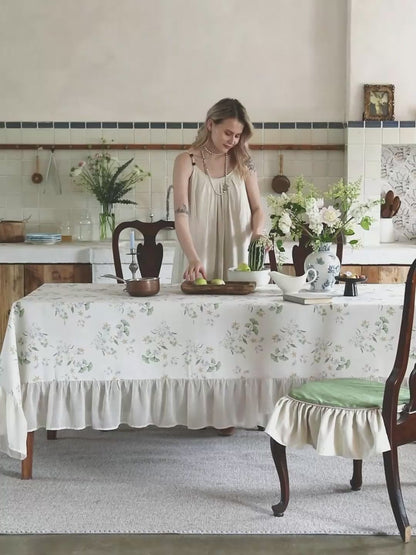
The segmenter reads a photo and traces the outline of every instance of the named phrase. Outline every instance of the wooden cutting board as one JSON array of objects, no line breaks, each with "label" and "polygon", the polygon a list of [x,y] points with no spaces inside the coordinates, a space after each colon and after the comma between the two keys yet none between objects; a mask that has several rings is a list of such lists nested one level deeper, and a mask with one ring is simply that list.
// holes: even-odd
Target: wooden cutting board
[{"label": "wooden cutting board", "polygon": [[182,292],[189,294],[204,294],[219,295],[223,294],[230,295],[242,295],[254,292],[256,288],[256,282],[226,282],[225,285],[213,285],[209,284],[205,285],[196,285],[191,281],[184,281],[181,285]]}]

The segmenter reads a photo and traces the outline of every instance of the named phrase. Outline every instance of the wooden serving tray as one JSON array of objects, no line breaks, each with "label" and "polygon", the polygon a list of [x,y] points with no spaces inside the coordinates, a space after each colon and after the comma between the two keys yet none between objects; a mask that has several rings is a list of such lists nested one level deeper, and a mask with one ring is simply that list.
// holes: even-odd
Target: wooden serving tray
[{"label": "wooden serving tray", "polygon": [[225,285],[214,285],[210,284],[204,285],[196,285],[191,281],[184,281],[181,285],[182,292],[189,294],[212,294],[218,295],[222,294],[231,295],[242,295],[254,292],[256,288],[256,282],[226,282]]}]

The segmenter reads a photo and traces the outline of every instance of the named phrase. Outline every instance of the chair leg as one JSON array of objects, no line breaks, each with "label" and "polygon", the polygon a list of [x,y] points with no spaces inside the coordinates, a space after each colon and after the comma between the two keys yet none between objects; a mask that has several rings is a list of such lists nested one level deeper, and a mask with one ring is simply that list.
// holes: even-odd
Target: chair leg
[{"label": "chair leg", "polygon": [[353,491],[357,491],[361,489],[362,485],[362,460],[358,460],[354,459],[353,462],[353,475],[351,480],[350,481],[351,488]]},{"label": "chair leg", "polygon": [[21,466],[21,479],[23,480],[32,479],[33,454],[34,436],[34,432],[28,432],[27,435],[26,445],[27,449],[27,458],[22,461]]},{"label": "chair leg", "polygon": [[270,441],[270,445],[273,458],[280,482],[281,496],[280,502],[272,506],[274,516],[280,517],[283,516],[289,501],[289,480],[286,456],[286,447],[278,443],[271,436]]},{"label": "chair leg", "polygon": [[406,543],[410,541],[411,531],[402,495],[399,472],[397,450],[397,446],[388,451],[383,453],[384,467],[387,487],[391,505],[394,515],[402,540]]}]

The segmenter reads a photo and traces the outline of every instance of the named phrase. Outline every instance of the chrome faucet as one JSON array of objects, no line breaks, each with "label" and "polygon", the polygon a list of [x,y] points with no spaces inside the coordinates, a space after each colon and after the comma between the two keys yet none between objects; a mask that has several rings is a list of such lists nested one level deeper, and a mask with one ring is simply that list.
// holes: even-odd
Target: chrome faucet
[{"label": "chrome faucet", "polygon": [[166,221],[170,220],[169,219],[170,211],[170,196],[173,191],[173,185],[170,185],[167,190],[166,199]]}]

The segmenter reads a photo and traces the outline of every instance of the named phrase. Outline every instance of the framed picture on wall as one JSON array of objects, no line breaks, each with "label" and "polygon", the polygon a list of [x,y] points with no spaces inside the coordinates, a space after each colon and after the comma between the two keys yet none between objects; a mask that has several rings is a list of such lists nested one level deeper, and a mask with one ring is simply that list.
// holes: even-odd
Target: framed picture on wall
[{"label": "framed picture on wall", "polygon": [[376,85],[364,84],[364,109],[363,120],[394,120],[394,85],[389,84],[387,85]]}]

